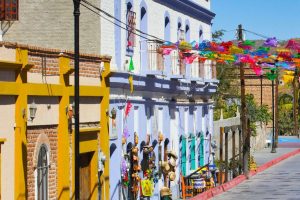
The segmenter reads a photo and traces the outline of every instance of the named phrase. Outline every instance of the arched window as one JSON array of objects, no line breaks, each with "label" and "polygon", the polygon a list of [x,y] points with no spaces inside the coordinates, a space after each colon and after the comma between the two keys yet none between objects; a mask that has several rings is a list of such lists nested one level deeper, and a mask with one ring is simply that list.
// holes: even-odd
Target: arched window
[{"label": "arched window", "polygon": [[[148,59],[149,53],[148,55],[148,50],[147,39],[146,41],[147,35],[145,34],[141,34],[140,41],[140,47],[141,65],[141,70],[142,72],[146,72],[149,66],[148,65]],[[140,6],[140,30],[145,33],[149,32],[148,31],[148,19],[147,7],[144,1],[143,1]]]},{"label": "arched window", "polygon": [[185,40],[188,42],[190,42],[190,25],[188,20],[186,20],[185,25],[186,23],[185,28]]},{"label": "arched window", "polygon": [[[122,67],[122,63],[121,56],[123,48],[121,41],[121,31],[122,31],[120,27],[118,26],[114,26],[114,33],[115,41],[114,39],[115,47],[114,45],[115,57],[115,61],[117,66],[121,71]],[[114,0],[114,10],[115,22],[116,24],[121,25],[119,21],[117,20],[121,20],[121,1],[117,0]]]},{"label": "arched window", "polygon": [[[170,20],[169,13],[167,12],[165,13],[164,24],[164,40],[167,41],[171,41],[171,31]],[[165,55],[164,60],[164,68],[167,74],[171,73],[171,56],[169,55]]]},{"label": "arched window", "polygon": [[182,29],[182,25],[181,18],[178,18],[177,31],[177,41],[184,40],[184,31]]},{"label": "arched window", "polygon": [[49,167],[47,155],[48,153],[47,149],[45,145],[42,145],[40,148],[38,156],[37,167],[37,184],[36,182],[37,188],[37,199],[40,200],[47,200],[48,198],[48,165]]},{"label": "arched window", "polygon": [[199,34],[199,41],[200,43],[203,39],[203,29],[200,25]]}]

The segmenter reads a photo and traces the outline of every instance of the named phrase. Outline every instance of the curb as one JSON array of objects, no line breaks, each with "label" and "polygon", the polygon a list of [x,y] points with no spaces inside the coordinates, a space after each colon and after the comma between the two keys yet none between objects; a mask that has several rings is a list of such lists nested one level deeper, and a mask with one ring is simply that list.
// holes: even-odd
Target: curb
[{"label": "curb", "polygon": [[[234,187],[247,180],[247,177],[244,175],[239,175],[239,176],[226,183],[206,191],[192,198],[189,199],[192,200],[207,200],[212,198],[224,192],[229,190]],[[250,177],[255,176],[256,174],[261,172],[275,165],[284,160],[300,153],[300,149],[298,149],[291,152],[287,153],[268,162],[258,167],[256,170],[250,171],[249,176]]]}]

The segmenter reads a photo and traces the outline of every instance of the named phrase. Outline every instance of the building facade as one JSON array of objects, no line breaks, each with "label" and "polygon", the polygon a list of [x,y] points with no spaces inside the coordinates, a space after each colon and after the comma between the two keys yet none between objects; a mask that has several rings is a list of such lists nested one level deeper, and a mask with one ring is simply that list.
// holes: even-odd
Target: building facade
[{"label": "building facade", "polygon": [[[211,39],[211,21],[215,14],[210,11],[210,2],[205,0],[198,1],[182,0],[171,1],[149,0],[115,0],[101,3],[101,9],[116,17],[113,24],[105,19],[101,18],[101,53],[112,55],[112,75],[110,79],[111,92],[110,97],[110,109],[116,111],[116,119],[110,122],[110,159],[114,161],[110,165],[110,199],[134,199],[138,196],[145,196],[142,182],[140,191],[134,191],[138,184],[138,180],[144,181],[150,179],[150,183],[155,189],[149,196],[153,199],[159,199],[163,188],[170,181],[173,198],[176,199],[180,197],[179,187],[180,181],[180,175],[186,176],[199,167],[209,163],[210,151],[210,139],[213,132],[213,115],[211,95],[216,92],[217,84],[215,67],[210,61],[200,62],[197,58],[190,64],[185,63],[180,56],[180,52],[175,50],[168,55],[161,54],[162,40],[174,43],[179,41],[198,42]],[[174,151],[177,157],[175,170],[176,178],[160,174],[161,165],[168,160],[170,151]],[[153,147],[156,168],[152,169],[153,176],[150,178],[146,171],[150,168],[144,166],[144,161],[149,159],[149,155],[145,153],[144,148]],[[141,169],[135,170],[135,165],[140,165]],[[135,179],[138,173],[139,179]],[[135,153],[138,148],[138,155]],[[138,160],[134,160],[136,155]]]},{"label": "building facade", "polygon": [[[1,101],[0,106],[1,169],[1,199],[74,199],[74,138],[72,117],[73,113],[72,105],[74,93],[73,74],[74,69],[73,52],[38,47],[6,42],[1,42],[0,47],[0,97]],[[98,161],[105,155],[109,155],[108,146],[109,141],[107,123],[108,117],[105,112],[109,107],[109,89],[108,78],[110,71],[110,57],[104,57],[87,54],[82,54],[80,68],[80,151],[80,199],[97,199],[100,194],[104,196],[110,191],[104,189],[109,187],[109,168],[98,168]],[[106,160],[102,159],[103,164],[109,165],[109,157]]]},{"label": "building facade", "polygon": [[[73,1],[65,0],[54,1],[34,0],[29,0],[17,1],[13,0],[8,2],[16,2],[16,6],[18,9],[17,21],[12,17],[8,18],[11,20],[1,20],[0,37],[3,41],[10,42],[14,42],[48,48],[67,50],[70,50],[74,48],[74,32]],[[80,23],[80,48],[81,52],[100,55],[100,24],[98,16],[81,6]],[[100,0],[88,0],[94,4],[100,7]]]},{"label": "building facade", "polygon": [[[2,199],[74,199],[74,168],[72,114],[72,104],[74,100],[73,52],[68,51],[74,49],[74,32],[73,1],[62,0],[58,1],[12,1],[2,0],[0,4],[0,47],[0,83],[2,88],[0,92],[1,104],[0,140],[1,150],[1,175],[0,194]],[[108,78],[110,71],[110,56],[99,56],[100,50],[100,22],[98,16],[81,6],[80,25],[80,96],[80,164],[81,199],[105,199],[109,193],[109,168],[103,166],[109,166],[109,154],[107,118],[106,112],[109,102],[109,85]],[[34,119],[30,118],[30,105],[36,105],[36,115]],[[92,0],[91,3],[100,6],[100,0]]]}]

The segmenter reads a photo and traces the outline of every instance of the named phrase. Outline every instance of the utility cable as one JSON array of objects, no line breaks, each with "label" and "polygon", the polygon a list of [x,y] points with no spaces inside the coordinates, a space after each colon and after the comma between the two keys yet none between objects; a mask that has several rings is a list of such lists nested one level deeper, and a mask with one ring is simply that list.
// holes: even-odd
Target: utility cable
[{"label": "utility cable", "polygon": [[[87,9],[101,17],[106,20],[123,29],[127,31],[130,30],[126,27],[124,27],[120,25],[115,22],[111,21],[113,20],[108,19],[105,17],[101,15],[101,14],[94,10],[89,7],[81,2],[80,3],[81,5]],[[149,40],[148,38],[142,35],[132,32],[132,34],[134,34],[138,36],[139,36],[144,39]]]},{"label": "utility cable", "polygon": [[267,36],[259,33],[254,32],[249,30],[243,29],[244,31],[255,35],[266,39],[271,38]]},{"label": "utility cable", "polygon": [[[92,7],[98,11],[99,11],[107,16],[107,17],[111,18],[124,25],[127,27],[128,27],[128,24],[123,22],[110,14],[96,6],[86,0],[80,0],[83,2]],[[139,32],[141,34],[146,35],[160,41],[164,41],[162,42],[166,41],[162,39],[152,35],[144,32],[138,29],[135,29],[135,31]],[[114,23],[116,26],[116,23],[115,22],[111,22]]]}]

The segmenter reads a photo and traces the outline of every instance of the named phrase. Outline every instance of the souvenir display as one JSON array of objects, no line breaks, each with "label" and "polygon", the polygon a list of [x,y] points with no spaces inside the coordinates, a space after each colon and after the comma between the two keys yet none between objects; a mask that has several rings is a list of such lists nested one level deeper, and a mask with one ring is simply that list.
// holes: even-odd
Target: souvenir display
[{"label": "souvenir display", "polygon": [[138,153],[139,150],[137,144],[138,146],[138,135],[135,131],[134,136],[134,144],[130,152],[130,164],[129,175],[130,179],[129,184],[130,193],[133,200],[139,199],[138,198],[138,196],[140,188],[140,182],[141,180],[139,174],[141,167],[139,164],[139,160]]},{"label": "souvenir display", "polygon": [[141,197],[149,197],[153,196],[154,189],[154,185],[157,181],[157,179],[155,176],[156,172],[155,159],[156,158],[155,155],[153,147],[153,146],[148,145],[150,144],[150,135],[147,135],[147,137],[146,144],[144,145],[142,150],[143,154],[143,159],[141,163],[142,167],[143,175],[143,179],[141,182],[141,188],[142,192],[141,193]]},{"label": "souvenir display", "polygon": [[176,177],[176,161],[178,158],[175,152],[173,151],[168,151],[166,142],[164,145],[164,157],[162,161],[162,154],[161,156],[162,148],[161,144],[164,139],[164,137],[162,133],[161,134],[160,132],[158,142],[159,140],[159,170],[160,172],[163,176],[164,182],[164,186],[160,191],[161,199],[163,200],[167,200],[172,199],[172,195],[171,190],[169,187],[170,185],[170,181],[175,181]]}]

